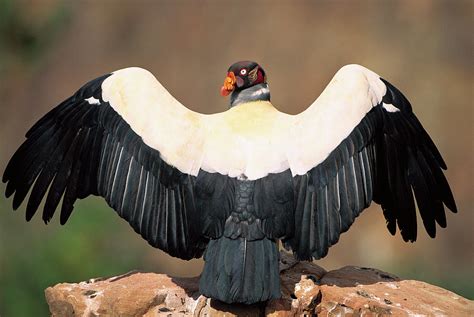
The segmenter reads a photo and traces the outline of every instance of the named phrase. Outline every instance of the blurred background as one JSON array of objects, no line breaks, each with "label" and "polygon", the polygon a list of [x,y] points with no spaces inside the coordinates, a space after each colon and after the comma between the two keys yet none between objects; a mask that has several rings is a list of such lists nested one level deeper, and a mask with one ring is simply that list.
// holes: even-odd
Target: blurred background
[{"label": "blurred background", "polygon": [[[211,1],[203,2],[134,0],[124,1],[69,1],[47,0],[25,1],[0,0],[0,169],[2,173],[8,160],[24,139],[25,132],[34,122],[90,79],[130,65],[149,69],[175,97],[191,109],[206,113],[226,110],[228,100],[220,97],[219,90],[229,65],[236,61],[247,59],[258,61],[267,72],[274,105],[282,111],[294,114],[303,110],[316,98],[338,69],[347,63],[358,63],[370,68],[398,87],[411,101],[415,112],[439,148],[449,167],[446,173],[458,205],[459,215],[448,213],[448,228],[439,230],[436,239],[430,239],[419,222],[419,238],[415,244],[405,244],[398,233],[394,238],[388,232],[379,206],[372,206],[359,217],[353,226],[318,264],[329,270],[348,265],[375,267],[409,279],[418,279],[444,287],[468,298],[474,298],[473,139],[473,1],[291,1]],[[29,223],[24,222],[24,206],[14,213],[11,209],[11,201],[0,199],[0,316],[44,316],[49,314],[43,292],[46,287],[61,282],[75,282],[95,277],[117,275],[134,269],[187,276],[200,274],[202,260],[182,261],[151,247],[143,240],[99,198],[90,198],[76,203],[75,211],[66,226],[60,226],[57,217],[46,227],[38,215]],[[3,194],[5,186],[2,182],[0,190]]]}]

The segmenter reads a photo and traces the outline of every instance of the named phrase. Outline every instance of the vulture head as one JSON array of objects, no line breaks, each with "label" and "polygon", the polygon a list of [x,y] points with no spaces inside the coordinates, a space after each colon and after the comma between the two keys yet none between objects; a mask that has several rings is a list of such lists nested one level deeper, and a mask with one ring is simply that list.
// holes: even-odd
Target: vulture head
[{"label": "vulture head", "polygon": [[263,100],[268,101],[270,100],[270,94],[268,85],[266,81],[266,77],[265,72],[261,66],[257,63],[252,61],[240,61],[231,65],[228,70],[227,75],[221,88],[221,95],[224,96],[231,94],[230,107],[235,106],[241,103]]}]

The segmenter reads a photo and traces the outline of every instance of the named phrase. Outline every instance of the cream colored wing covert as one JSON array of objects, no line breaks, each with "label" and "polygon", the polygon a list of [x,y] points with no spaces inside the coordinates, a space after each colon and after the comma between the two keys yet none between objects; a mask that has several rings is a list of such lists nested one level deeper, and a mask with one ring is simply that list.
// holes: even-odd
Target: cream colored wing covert
[{"label": "cream colored wing covert", "polygon": [[452,193],[442,171],[446,166],[437,148],[412,111],[410,103],[399,90],[373,72],[359,65],[348,65],[340,69],[317,100],[305,111],[292,117],[286,149],[289,165],[294,176],[295,200],[295,222],[296,234],[284,243],[292,249],[298,258],[306,260],[325,257],[329,247],[337,242],[341,233],[347,231],[358,215],[374,201],[382,206],[388,229],[394,235],[398,226],[404,241],[415,241],[417,237],[417,227],[415,199],[426,230],[432,238],[436,233],[436,223],[442,227],[446,226],[445,206],[456,213],[456,207]]},{"label": "cream colored wing covert", "polygon": [[159,151],[164,160],[184,173],[196,176],[199,171],[203,156],[205,137],[205,131],[203,121],[205,116],[186,108],[169,93],[149,71],[139,68],[128,68],[115,72],[102,83],[102,95],[105,102],[109,102],[111,106],[130,126],[143,140],[145,144]]},{"label": "cream colored wing covert", "polygon": [[288,169],[284,135],[288,129],[290,121],[281,121],[289,116],[278,111],[268,102],[256,102],[240,105],[220,113],[205,115],[189,110],[173,97],[156,79],[150,72],[139,68],[129,68],[115,72],[102,83],[103,98],[130,126],[142,138],[144,143],[158,151],[162,159],[183,173],[196,176],[201,169],[207,172],[218,173],[232,177],[245,177],[252,180],[264,177],[271,173],[277,173]]},{"label": "cream colored wing covert", "polygon": [[303,112],[291,117],[288,131],[287,156],[291,170],[294,175],[302,175],[325,160],[329,155],[356,127],[370,110],[381,103],[387,88],[378,75],[364,67],[359,65],[346,65],[339,70],[318,98]]}]

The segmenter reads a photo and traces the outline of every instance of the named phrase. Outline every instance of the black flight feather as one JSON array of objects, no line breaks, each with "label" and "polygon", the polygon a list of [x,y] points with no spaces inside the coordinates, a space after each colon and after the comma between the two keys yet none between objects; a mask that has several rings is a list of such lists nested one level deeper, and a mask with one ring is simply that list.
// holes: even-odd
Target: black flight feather
[{"label": "black flight feather", "polygon": [[[383,79],[387,91],[381,103],[368,112],[347,138],[342,141],[324,161],[303,175],[294,177],[295,197],[295,231],[293,236],[284,240],[285,247],[290,247],[298,259],[303,260],[317,259],[327,254],[327,249],[337,241],[340,234],[348,229],[360,212],[370,205],[372,200],[381,205],[390,233],[395,234],[397,224],[405,241],[415,241],[417,236],[415,197],[426,229],[429,235],[434,237],[436,230],[434,224],[435,220],[442,228],[446,225],[446,217],[443,204],[455,213],[456,208],[452,194],[442,171],[446,166],[436,147],[413,113],[410,104],[400,91]],[[390,104],[400,111],[389,112],[384,108],[384,104]]]},{"label": "black flight feather", "polygon": [[[52,218],[62,198],[60,221],[64,225],[71,214],[76,200],[91,195],[100,195],[152,245],[163,249],[172,255],[187,259],[201,256],[205,246],[205,239],[199,237],[201,232],[198,213],[208,211],[204,209],[197,209],[192,192],[194,187],[186,176],[162,160],[159,152],[144,144],[140,136],[135,133],[126,122],[108,103],[103,101],[101,86],[108,74],[91,81],[40,119],[26,134],[27,138],[10,160],[2,178],[7,183],[6,196],[14,195],[13,208],[18,208],[32,187],[27,206],[26,218],[31,220],[45,195],[46,199],[43,211],[43,219],[46,223]],[[214,202],[215,206],[210,226],[218,229],[223,225],[214,223],[224,221],[216,209],[221,200]],[[99,100],[99,104],[91,104],[85,100],[92,97]],[[198,228],[190,229],[191,223]],[[165,193],[163,202],[160,193]]]}]

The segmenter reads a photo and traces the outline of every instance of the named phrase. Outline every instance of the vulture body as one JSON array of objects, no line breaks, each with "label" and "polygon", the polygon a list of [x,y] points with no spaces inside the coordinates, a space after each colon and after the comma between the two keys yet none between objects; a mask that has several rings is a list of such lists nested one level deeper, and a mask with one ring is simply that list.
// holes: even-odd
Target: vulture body
[{"label": "vulture body", "polygon": [[413,113],[409,102],[399,90],[373,72],[359,65],[348,65],[340,69],[317,100],[299,115],[289,115],[278,111],[270,102],[270,93],[263,68],[255,62],[237,62],[230,67],[221,91],[222,95],[230,95],[230,109],[222,113],[204,115],[189,110],[172,97],[150,72],[139,68],[123,69],[90,81],[38,121],[26,134],[26,139],[10,160],[3,175],[7,197],[13,195],[13,208],[17,209],[31,190],[26,209],[26,220],[31,219],[46,195],[42,218],[47,224],[61,201],[60,223],[64,224],[70,216],[75,200],[98,194],[151,245],[183,260],[204,256],[205,264],[200,283],[200,290],[203,295],[229,303],[253,303],[280,297],[278,240],[300,260],[322,259],[362,211],[373,201],[381,205],[390,233],[395,234],[397,225],[404,241],[415,241],[417,236],[415,199],[427,233],[434,238],[437,224],[446,228],[445,206],[456,213],[455,202],[443,172],[446,166],[438,150]]}]

